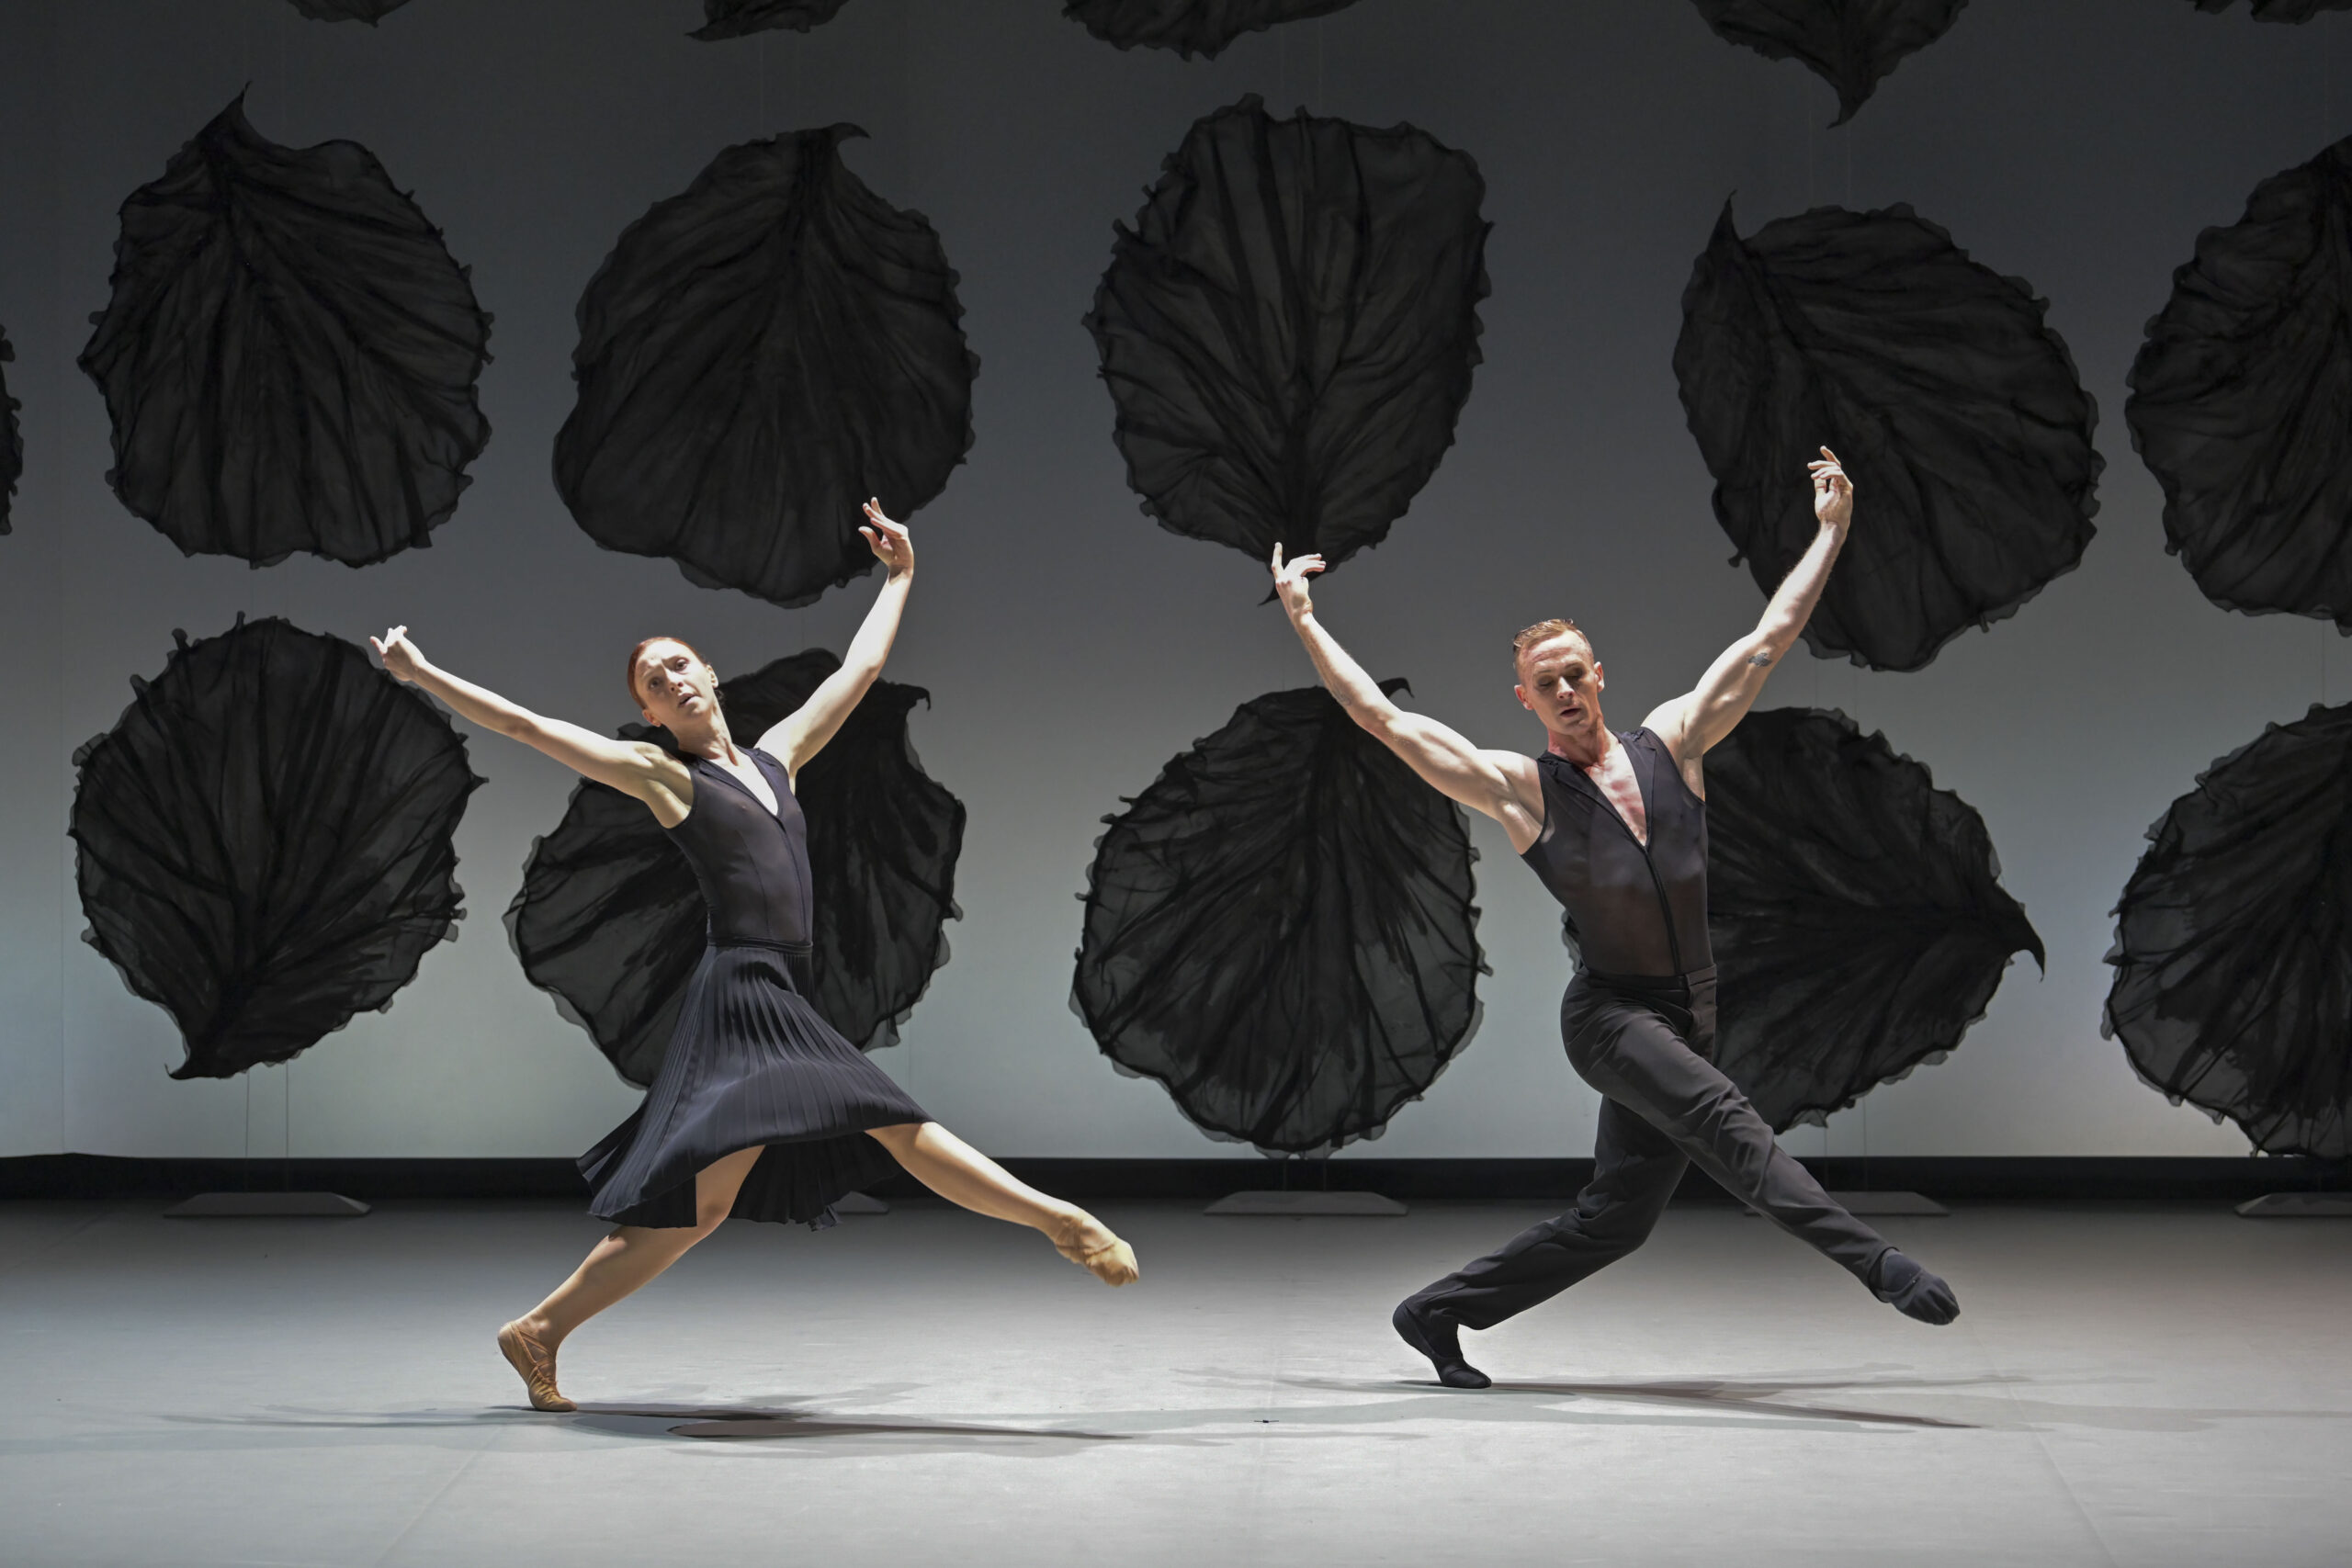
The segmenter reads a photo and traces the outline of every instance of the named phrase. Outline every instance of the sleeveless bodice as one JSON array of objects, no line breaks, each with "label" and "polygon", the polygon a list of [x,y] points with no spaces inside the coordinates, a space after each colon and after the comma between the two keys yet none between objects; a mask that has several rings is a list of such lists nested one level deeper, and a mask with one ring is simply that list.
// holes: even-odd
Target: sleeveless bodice
[{"label": "sleeveless bodice", "polygon": [[745,750],[775,792],[778,810],[771,813],[740,780],[706,758],[684,757],[695,781],[694,801],[686,818],[667,830],[692,866],[706,904],[710,942],[723,946],[749,943],[793,948],[811,941],[813,904],[805,819],[782,764],[754,747]]},{"label": "sleeveless bodice", "polygon": [[1645,848],[1593,781],[1565,759],[1548,752],[1536,758],[1546,810],[1541,834],[1522,857],[1565,908],[1566,924],[1586,969],[1607,975],[1657,976],[1689,974],[1713,964],[1707,929],[1705,803],[1685,784],[1671,754],[1653,731],[1644,728],[1620,735],[1640,788],[1649,836]]}]

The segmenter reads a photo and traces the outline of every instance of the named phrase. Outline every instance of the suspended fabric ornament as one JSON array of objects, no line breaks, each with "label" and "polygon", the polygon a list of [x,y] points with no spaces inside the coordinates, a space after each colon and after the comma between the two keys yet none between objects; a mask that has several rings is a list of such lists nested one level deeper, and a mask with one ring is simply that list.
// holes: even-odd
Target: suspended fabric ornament
[{"label": "suspended fabric ornament", "polygon": [[1715,483],[1713,512],[1761,589],[1771,593],[1818,533],[1804,468],[1826,444],[1837,452],[1856,482],[1859,521],[1804,636],[1813,652],[1885,671],[1917,671],[1962,630],[2006,617],[2079,560],[2092,536],[2100,457],[2091,446],[2097,409],[2029,285],[1971,261],[1944,231],[1902,205],[1862,214],[1827,207],[1769,223],[1743,242],[1727,204],[1683,296],[1684,325],[1673,359],[1689,424]]},{"label": "suspended fabric ornament", "polygon": [[1787,708],[1752,712],[1707,755],[1710,930],[1719,971],[1720,1020],[1714,1060],[1777,1131],[1824,1120],[1882,1084],[1943,1058],[1985,1011],[2013,954],[2023,951],[2046,966],[2044,949],[2019,904],[2000,886],[1998,862],[1980,815],[1951,792],[1934,788],[1928,771],[1837,711]]},{"label": "suspended fabric ornament", "polygon": [[174,1078],[227,1077],[255,1065],[288,1061],[364,1010],[385,1009],[462,914],[453,835],[478,779],[450,723],[426,698],[378,670],[356,646],[272,618],[244,622],[226,634],[192,644],[175,631],[177,649],[154,682],[132,681],[135,699],[113,729],[80,748],[70,829],[89,940],[120,972],[130,990],[172,1013],[187,1048]]},{"label": "suspended fabric ornament", "polygon": [[1159,1080],[1185,1116],[1214,1137],[1250,1143],[1271,1155],[1327,1152],[1354,1139],[1377,1136],[1404,1102],[1420,1097],[1469,1039],[1479,1019],[1476,976],[1487,972],[1475,937],[1473,852],[1460,811],[1359,728],[1322,688],[1273,692],[1242,705],[1225,727],[1177,758],[1107,826],[1091,871],[1072,1003],[1102,1049],[1122,1071]]},{"label": "suspended fabric ornament", "polygon": [[906,517],[939,495],[973,440],[969,392],[978,362],[964,344],[956,282],[937,236],[922,216],[887,206],[842,164],[839,143],[864,131],[841,124],[727,148],[682,195],[658,203],[623,233],[579,304],[578,399],[555,444],[556,485],[581,527],[607,549],[672,558],[698,586],[738,589],[783,606],[800,605],[872,569],[876,560],[857,532],[863,501],[876,495],[892,516]]},{"label": "suspended fabric ornament", "polygon": [[729,39],[768,30],[789,29],[804,33],[835,17],[847,0],[703,0],[707,25],[689,35],[705,42]]},{"label": "suspended fabric ornament", "polygon": [[112,420],[114,467],[107,479],[125,505],[188,554],[229,555],[266,566],[304,551],[358,567],[419,546],[451,514],[490,431],[475,399],[491,322],[436,231],[364,147],[345,141],[291,150],[266,141],[245,120],[241,96],[168,163],[164,175],[123,203],[111,299],[79,362],[102,390]]},{"label": "suspended fabric ornament", "polygon": [[[0,373],[0,536],[11,532],[11,503],[23,470],[23,446],[17,413],[22,404],[8,394],[4,373]],[[0,367],[14,361],[15,353],[4,332],[0,332]]]},{"label": "suspended fabric ornament", "polygon": [[1212,59],[1246,32],[1265,30],[1279,23],[1321,17],[1344,8],[1354,0],[1069,0],[1064,15],[1081,23],[1093,36],[1125,50],[1139,46],[1173,50],[1188,60],[1196,54]]},{"label": "suspended fabric ornament", "polygon": [[[952,891],[966,819],[965,807],[921,769],[908,737],[908,714],[928,695],[919,687],[877,680],[840,730],[794,781],[807,819],[814,905],[814,1008],[843,1036],[865,1050],[897,1043],[898,1031],[948,954],[944,922],[959,915]],[[643,1088],[658,1074],[688,981],[706,945],[705,909],[691,868],[642,803],[599,784],[582,781],[557,829],[536,842],[506,921],[517,954],[530,981],[553,994],[565,1015],[586,1030],[625,1080]],[[745,745],[801,705],[840,660],[821,648],[777,660],[719,688],[730,728]],[[632,724],[618,733],[674,750],[669,732]]]},{"label": "suspended fabric ornament", "polygon": [[2125,413],[2132,442],[2163,488],[2167,549],[2179,555],[2207,598],[2226,610],[2314,615],[2352,632],[2352,140],[2346,138],[2309,163],[2262,181],[2237,225],[2204,231],[2192,261],[2176,271],[2172,297],[2150,327],[2131,375]]},{"label": "suspended fabric ornament", "polygon": [[[2322,12],[2352,9],[2352,0],[2249,0],[2252,18],[2256,21],[2278,23],[2301,23],[2312,20]],[[2198,9],[2204,12],[2216,13],[2230,9],[2237,0],[2192,0]]]},{"label": "suspended fabric ornament", "polygon": [[295,9],[310,19],[327,21],[357,20],[374,26],[385,16],[407,4],[409,0],[289,0]]},{"label": "suspended fabric ornament", "polygon": [[2352,1156],[2352,705],[2313,706],[2301,721],[2267,728],[2257,739],[2213,763],[2149,830],[2150,846],[2124,887],[2117,910],[2117,939],[2107,961],[2117,969],[2104,1011],[2103,1032],[2120,1041],[2137,1074],[2177,1103],[2185,1100],[2236,1123],[2260,1152],[2340,1160]]},{"label": "suspended fabric ornament", "polygon": [[1837,91],[1841,107],[1833,127],[1849,120],[1904,58],[1938,40],[1953,24],[1968,0],[1693,0],[1707,23],[1720,37],[1775,60],[1796,59]]},{"label": "suspended fabric ornament", "polygon": [[1121,225],[1088,324],[1117,412],[1114,435],[1146,513],[1175,534],[1232,546],[1261,566],[1278,541],[1294,556],[1318,550],[1332,566],[1379,542],[1434,471],[1448,446],[1479,359],[1477,302],[1486,296],[1484,184],[1472,159],[1408,125],[1383,130],[1300,114],[1276,121],[1254,95],[1194,124],[1131,228]]}]

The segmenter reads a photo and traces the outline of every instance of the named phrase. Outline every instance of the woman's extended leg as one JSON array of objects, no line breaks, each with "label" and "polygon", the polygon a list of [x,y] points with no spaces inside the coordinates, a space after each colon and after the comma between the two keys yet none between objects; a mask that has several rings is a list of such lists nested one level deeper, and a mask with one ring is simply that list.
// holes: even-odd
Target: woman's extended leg
[{"label": "woman's extended leg", "polygon": [[1132,1281],[1140,1274],[1131,1248],[1087,1211],[1034,1190],[934,1122],[873,1128],[869,1133],[915,1178],[942,1197],[975,1212],[1041,1231],[1064,1256],[1114,1287]]},{"label": "woman's extended leg", "polygon": [[503,1326],[498,1337],[501,1349],[525,1380],[535,1409],[569,1410],[575,1406],[556,1389],[555,1354],[562,1340],[585,1321],[643,1286],[718,1226],[730,1212],[737,1191],[763,1150],[756,1145],[729,1155],[699,1172],[695,1181],[696,1224],[690,1227],[621,1226],[598,1242],[580,1267],[532,1312]]}]

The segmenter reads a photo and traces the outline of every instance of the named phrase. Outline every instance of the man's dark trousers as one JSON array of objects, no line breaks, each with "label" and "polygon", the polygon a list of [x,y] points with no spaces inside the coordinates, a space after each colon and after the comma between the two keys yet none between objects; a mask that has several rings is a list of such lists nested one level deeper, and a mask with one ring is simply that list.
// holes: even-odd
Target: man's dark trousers
[{"label": "man's dark trousers", "polygon": [[1887,1242],[1836,1202],[1801,1165],[1780,1148],[1769,1125],[1711,1060],[1715,1021],[1715,980],[1713,969],[1679,978],[1613,977],[1579,974],[1563,1000],[1563,1033],[1571,1065],[1605,1099],[1600,1113],[1593,1177],[1567,1213],[1526,1230],[1502,1247],[1418,1292],[1409,1304],[1473,1329],[1486,1328],[1543,1302],[1637,1248],[1649,1235],[1690,1164],[1695,1163],[1723,1187],[1868,1283]]}]

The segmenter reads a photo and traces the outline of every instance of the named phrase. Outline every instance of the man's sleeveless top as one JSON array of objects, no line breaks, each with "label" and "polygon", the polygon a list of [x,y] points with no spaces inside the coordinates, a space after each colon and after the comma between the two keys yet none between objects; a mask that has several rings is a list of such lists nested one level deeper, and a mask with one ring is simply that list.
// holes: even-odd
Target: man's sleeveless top
[{"label": "man's sleeveless top", "polygon": [[1668,749],[1653,732],[1644,728],[1620,735],[1639,785],[1649,835],[1645,848],[1591,778],[1563,758],[1548,752],[1536,758],[1545,806],[1542,832],[1522,857],[1566,909],[1566,924],[1586,970],[1603,976],[1661,977],[1690,974],[1713,965],[1707,927],[1707,837],[1704,801],[1689,788]]},{"label": "man's sleeveless top", "polygon": [[783,766],[763,750],[745,749],[776,794],[777,810],[771,813],[741,780],[704,758],[684,757],[695,781],[694,800],[687,818],[668,832],[693,869],[706,904],[710,942],[720,946],[752,944],[791,949],[804,947],[811,941],[813,901],[805,819]]}]

